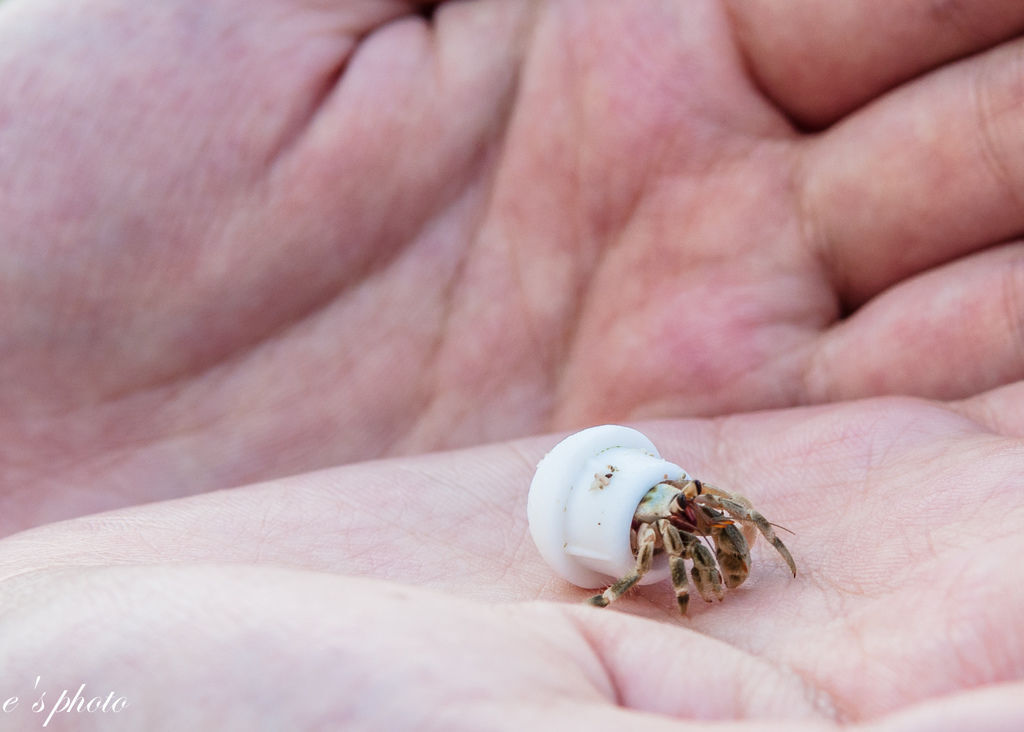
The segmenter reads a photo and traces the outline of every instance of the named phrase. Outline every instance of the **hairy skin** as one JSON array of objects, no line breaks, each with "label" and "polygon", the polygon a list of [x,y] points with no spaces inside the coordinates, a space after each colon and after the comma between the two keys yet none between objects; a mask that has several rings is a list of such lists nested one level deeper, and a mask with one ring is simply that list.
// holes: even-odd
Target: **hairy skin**
[{"label": "hairy skin", "polygon": [[[512,729],[592,725],[595,730],[676,729],[677,720],[731,720],[737,730],[837,730],[841,723],[873,730],[1015,730],[1023,724],[1024,588],[1013,566],[1024,551],[1024,497],[1019,486],[1024,454],[1024,389],[1018,386],[952,407],[897,397],[723,419],[641,424],[665,455],[725,486],[735,487],[796,533],[786,539],[801,569],[796,580],[763,540],[753,546],[750,580],[714,605],[691,599],[688,619],[679,618],[669,582],[642,588],[603,610],[582,605],[591,592],[565,584],[540,560],[525,526],[526,489],[534,466],[556,436],[413,458],[397,458],[72,520],[21,533],[0,542],[0,646],[5,649],[0,688],[15,693],[42,673],[52,694],[83,679],[95,693],[115,690],[131,702],[124,713],[71,722],[103,729],[302,729]],[[34,723],[27,711],[9,722]]]}]

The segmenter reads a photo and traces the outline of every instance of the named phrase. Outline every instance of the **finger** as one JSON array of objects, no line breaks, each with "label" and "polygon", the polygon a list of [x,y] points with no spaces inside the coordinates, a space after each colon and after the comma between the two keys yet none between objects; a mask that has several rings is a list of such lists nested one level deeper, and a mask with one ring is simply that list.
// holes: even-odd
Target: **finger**
[{"label": "finger", "polygon": [[[168,729],[301,729],[339,725],[380,729],[420,729],[426,722],[443,729],[488,729],[497,714],[514,729],[559,714],[594,722],[599,730],[615,728],[599,721],[608,712],[612,721],[665,723],[676,717],[724,720],[763,719],[810,723],[823,718],[814,693],[798,675],[697,633],[675,631],[651,621],[541,603],[505,606],[481,604],[401,585],[279,568],[191,564],[45,571],[4,582],[10,601],[0,613],[0,640],[5,650],[0,688],[22,688],[39,674],[45,678],[32,699],[47,691],[51,705],[60,688],[76,689],[84,680],[91,694],[112,691],[129,702],[123,711],[103,717],[78,717],[74,711],[56,711],[58,720],[102,721],[95,729],[140,729],[142,719],[157,720]],[[692,658],[715,658],[715,663],[701,671],[702,694],[680,694],[672,681],[692,672]],[[27,703],[20,712],[31,720]]]},{"label": "finger", "polygon": [[969,257],[916,277],[885,292],[819,338],[806,378],[808,396],[815,402],[834,401],[884,394],[901,394],[955,400],[1024,378],[1024,244],[1018,243]]},{"label": "finger", "polygon": [[1024,127],[1022,71],[1024,41],[1018,41],[954,65],[893,93],[809,143],[803,163],[803,182],[800,193],[816,244],[839,293],[850,305],[857,306],[895,282],[927,268],[1012,237],[1024,230]]},{"label": "finger", "polygon": [[[524,443],[353,465],[232,490],[222,491],[44,526],[12,536],[0,543],[0,575],[46,564],[93,564],[99,556],[112,563],[134,564],[171,561],[222,561],[277,564],[315,570],[392,579],[490,599],[534,597],[538,588],[550,583],[551,576],[533,547],[526,528],[526,497],[535,464],[551,445],[549,439]],[[558,585],[551,594],[571,594],[571,587]]]},{"label": "finger", "polygon": [[[52,564],[87,565],[97,561],[130,564],[176,561],[225,561],[274,564],[393,580],[491,600],[540,598],[582,601],[589,593],[559,579],[540,557],[529,534],[525,511],[528,491],[536,464],[557,439],[548,437],[469,450],[359,464],[226,491],[221,491],[48,525],[17,534],[0,542],[0,577],[30,567]],[[686,446],[681,461],[699,472],[699,452],[712,452],[709,424],[689,421],[672,430]],[[646,611],[674,618],[672,607],[657,604]]]},{"label": "finger", "polygon": [[1006,385],[950,405],[953,409],[987,427],[995,433],[1016,438],[1024,438],[1024,380],[1016,383]]},{"label": "finger", "polygon": [[[487,726],[478,715],[492,711],[506,699],[540,694],[577,706],[606,704],[613,692],[587,644],[565,621],[530,624],[509,612],[483,613],[479,606],[421,590],[282,568],[215,565],[177,565],[42,572],[5,582],[5,596],[18,599],[0,611],[0,634],[5,652],[0,688],[16,688],[35,701],[44,693],[49,714],[60,690],[86,684],[87,698],[112,692],[128,701],[123,712],[91,715],[56,709],[57,728],[94,729],[421,729],[428,721],[437,728],[470,729]],[[20,706],[21,730],[35,717],[28,701]],[[32,690],[37,674],[43,681]],[[453,725],[464,714],[464,724]]]},{"label": "finger", "polygon": [[968,728],[978,732],[1003,732],[1009,730],[1024,729],[1024,706],[1020,703],[1024,695],[1024,682],[1018,682],[994,685],[953,694],[902,710],[861,728],[866,732],[915,732],[921,730],[929,730],[933,732],[957,732]]},{"label": "finger", "polygon": [[803,126],[818,127],[827,125],[881,93],[940,64],[976,52],[1013,37],[1024,28],[1024,6],[1014,0],[991,2],[932,2],[898,3],[876,0],[839,4],[805,0],[781,4],[768,0],[730,0],[729,10],[752,72],[767,95]]}]

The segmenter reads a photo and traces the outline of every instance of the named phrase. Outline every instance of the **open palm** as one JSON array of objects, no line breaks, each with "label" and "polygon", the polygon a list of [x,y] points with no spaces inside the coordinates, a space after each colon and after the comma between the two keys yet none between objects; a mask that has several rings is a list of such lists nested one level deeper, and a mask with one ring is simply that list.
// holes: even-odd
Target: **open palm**
[{"label": "open palm", "polygon": [[[1021,475],[1021,391],[1015,387],[950,408],[896,397],[721,420],[654,423],[645,428],[667,455],[697,474],[745,492],[768,516],[795,531],[787,540],[801,571],[794,580],[769,546],[756,544],[751,579],[719,603],[691,602],[690,618],[680,619],[668,584],[648,586],[603,611],[582,605],[589,592],[562,583],[537,555],[525,526],[525,497],[533,465],[554,440],[550,438],[354,466],[57,524],[9,537],[0,547],[0,572],[9,598],[0,617],[0,645],[6,649],[0,688],[20,689],[45,668],[51,696],[86,679],[93,694],[115,691],[131,704],[123,714],[96,719],[97,728],[194,728],[508,728],[677,729],[676,720],[735,719],[747,729],[829,729],[841,723],[878,721],[882,729],[1016,729],[1022,724],[1024,587],[1010,568],[1023,551]],[[106,628],[99,643],[86,629]]]},{"label": "open palm", "polygon": [[[1021,552],[1022,394],[1022,176],[1020,3],[866,3],[840,11],[820,3],[677,0],[252,1],[0,0],[0,534],[77,515],[1,541],[0,692],[30,697],[38,674],[51,702],[61,688],[118,691],[130,702],[123,714],[57,716],[52,727],[207,728],[571,726],[616,729],[714,717],[766,728],[876,720],[886,730],[934,724],[1021,727],[1024,588],[1011,568]],[[746,495],[771,519],[791,529],[797,579],[760,543],[749,582],[712,607],[693,600],[689,619],[677,618],[669,588],[648,586],[603,611],[579,605],[587,593],[558,581],[528,541],[524,500],[534,464],[557,438],[535,438],[418,457],[397,457],[217,492],[210,491],[357,460],[470,445],[588,424],[656,417],[695,417],[647,425],[662,453],[697,476]],[[0,721],[38,724],[26,702]]]},{"label": "open palm", "polygon": [[367,457],[423,451],[627,418],[718,414],[889,393],[955,398],[1015,380],[1022,372],[1020,246],[1007,243],[1022,229],[1020,125],[1020,3],[869,5],[841,14],[812,3],[548,1],[477,0],[439,4],[430,17],[413,3],[278,0],[138,3],[5,0],[0,7],[0,316],[0,459],[9,491],[5,531],[77,513],[263,479]]}]

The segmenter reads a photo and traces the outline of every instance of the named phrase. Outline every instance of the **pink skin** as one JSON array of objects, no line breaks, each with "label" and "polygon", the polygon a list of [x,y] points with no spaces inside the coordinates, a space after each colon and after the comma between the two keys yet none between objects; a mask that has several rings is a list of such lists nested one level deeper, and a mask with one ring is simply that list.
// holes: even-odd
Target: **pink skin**
[{"label": "pink skin", "polygon": [[[412,453],[629,418],[719,414],[891,393],[953,399],[1021,378],[1021,244],[991,248],[1021,231],[1018,60],[1015,43],[989,48],[1022,25],[1024,10],[1013,1],[964,10],[954,31],[941,15],[882,3],[833,27],[809,3],[787,15],[760,3],[475,0],[443,5],[429,23],[403,2],[282,0],[145,3],[2,0],[0,10],[0,155],[0,190],[0,469],[10,492],[0,532],[106,508],[209,490],[377,456]],[[854,40],[874,49],[862,59],[845,50]],[[827,130],[798,133],[790,119]]]},{"label": "pink skin", "polygon": [[0,689],[19,689],[41,672],[56,691],[83,678],[97,692],[115,690],[134,705],[118,719],[126,730],[152,718],[169,728],[471,728],[589,725],[601,730],[662,728],[677,720],[734,720],[738,728],[837,730],[840,721],[882,730],[1009,730],[1024,724],[1023,588],[1016,565],[1024,553],[1022,475],[1024,390],[1017,386],[952,407],[897,397],[728,418],[640,424],[664,453],[709,480],[744,491],[768,516],[796,532],[785,537],[800,569],[796,580],[766,542],[755,543],[749,581],[712,606],[692,597],[688,620],[679,618],[669,583],[644,587],[603,610],[581,604],[591,592],[561,582],[537,555],[525,526],[525,498],[534,463],[557,439],[551,436],[427,456],[396,458],[63,522],[21,533],[0,543],[0,576],[6,599],[0,619]]},{"label": "pink skin", "polygon": [[[43,672],[131,687],[136,711],[212,727],[226,699],[261,698],[285,719],[422,722],[453,699],[477,701],[459,712],[540,725],[549,700],[562,701],[555,714],[620,728],[641,711],[684,717],[801,718],[827,728],[839,717],[907,730],[927,719],[1017,724],[1021,676],[1020,583],[1012,581],[1020,503],[1024,321],[1024,230],[1020,2],[863,3],[823,15],[821,2],[674,0],[470,0],[442,4],[429,22],[400,0],[0,1],[0,535],[109,508],[122,512],[49,526],[0,542],[13,608],[0,619],[1,646],[22,662],[1,668],[0,693]],[[554,438],[348,468],[218,494],[211,491],[364,459],[473,445],[612,420],[730,416],[662,425],[663,451],[710,481],[748,495],[768,517],[792,528],[797,581],[759,544],[751,580],[712,612],[695,611],[690,628],[570,605],[505,601],[579,599],[582,594],[555,582],[525,539],[521,504],[532,466]],[[664,620],[673,606],[667,589],[651,587],[623,607]],[[456,645],[464,656],[446,677],[430,671]],[[961,402],[843,400],[895,394]],[[104,632],[109,615],[120,613],[133,633]],[[291,694],[295,668],[315,679]],[[130,505],[185,496],[186,500],[130,510]],[[802,410],[743,416],[748,411],[803,406]],[[267,707],[247,709],[271,727]]]}]

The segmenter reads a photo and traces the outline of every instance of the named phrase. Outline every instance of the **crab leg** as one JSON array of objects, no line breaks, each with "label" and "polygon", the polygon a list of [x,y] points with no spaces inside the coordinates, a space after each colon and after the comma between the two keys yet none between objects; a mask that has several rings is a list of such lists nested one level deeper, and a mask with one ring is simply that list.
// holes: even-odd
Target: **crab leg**
[{"label": "crab leg", "polygon": [[657,524],[668,559],[672,584],[676,594],[677,604],[681,614],[686,616],[689,600],[689,593],[687,572],[684,560],[685,546],[679,531],[668,520],[662,519]]},{"label": "crab leg", "polygon": [[716,556],[727,587],[732,588],[740,586],[747,578],[749,574],[749,568],[748,564],[749,554],[748,544],[742,533],[733,520],[722,517],[713,520],[711,525],[712,539],[716,548]]},{"label": "crab leg", "polygon": [[703,600],[710,602],[714,599],[721,601],[724,594],[721,575],[717,567],[715,559],[711,552],[694,534],[680,531],[686,550],[685,555],[693,561],[691,575]]},{"label": "crab leg", "polygon": [[602,593],[589,598],[587,602],[598,607],[604,607],[616,600],[635,585],[650,569],[657,542],[657,535],[653,526],[648,523],[642,523],[637,530],[637,541],[636,564],[634,571],[617,581]]},{"label": "crab leg", "polygon": [[752,523],[768,542],[772,544],[788,565],[794,577],[797,573],[794,561],[789,551],[775,533],[771,525],[763,515],[751,507],[745,506],[739,501],[741,497],[729,495],[724,491],[705,484],[703,494],[698,500],[703,504],[724,510],[738,520]]}]

